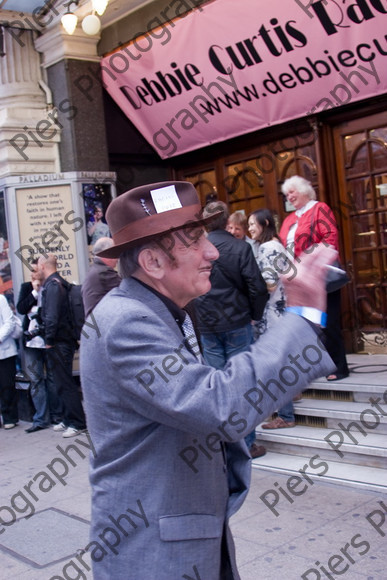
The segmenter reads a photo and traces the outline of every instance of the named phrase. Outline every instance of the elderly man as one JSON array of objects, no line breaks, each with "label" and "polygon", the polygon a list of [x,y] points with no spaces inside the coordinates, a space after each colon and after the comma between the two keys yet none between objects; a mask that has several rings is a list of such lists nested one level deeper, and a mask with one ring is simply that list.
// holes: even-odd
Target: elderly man
[{"label": "elderly man", "polygon": [[101,253],[106,257],[120,257],[121,284],[102,299],[93,312],[99,330],[81,341],[81,374],[88,427],[94,446],[91,462],[92,517],[90,550],[95,580],[122,578],[129,580],[200,578],[204,580],[239,580],[228,519],[241,505],[248,492],[251,460],[243,437],[272,412],[304,388],[315,378],[326,374],[333,366],[319,338],[319,324],[325,317],[324,265],[333,259],[332,251],[325,247],[318,248],[299,264],[299,274],[286,284],[290,312],[285,314],[280,329],[268,332],[246,352],[236,355],[220,371],[203,364],[190,320],[183,309],[193,299],[209,291],[212,263],[218,258],[218,251],[205,236],[203,226],[217,214],[203,219],[196,189],[187,182],[164,182],[136,188],[114,199],[106,214],[114,242],[113,247]]},{"label": "elderly man", "polygon": [[117,258],[105,258],[96,256],[98,253],[109,248],[113,245],[113,239],[106,237],[102,237],[97,240],[93,247],[93,263],[89,270],[83,283],[81,290],[85,313],[86,318],[106,293],[119,285],[121,278],[114,269],[117,263]]}]

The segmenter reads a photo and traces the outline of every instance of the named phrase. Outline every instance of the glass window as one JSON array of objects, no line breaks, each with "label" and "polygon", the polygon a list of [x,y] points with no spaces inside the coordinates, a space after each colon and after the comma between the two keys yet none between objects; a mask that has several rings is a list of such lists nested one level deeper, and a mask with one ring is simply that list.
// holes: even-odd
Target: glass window
[{"label": "glass window", "polygon": [[376,231],[374,214],[369,214],[353,217],[352,220],[354,248],[363,248],[376,247],[377,243],[377,233]]},{"label": "glass window", "polygon": [[383,174],[375,177],[375,183],[377,206],[379,208],[387,208],[387,174]]},{"label": "glass window", "polygon": [[350,176],[369,171],[369,167],[366,136],[366,132],[362,132],[357,134],[345,136],[344,140],[345,160],[347,168],[347,176]]},{"label": "glass window", "polygon": [[[384,261],[386,260],[387,252],[387,212],[382,211],[384,212],[380,212],[377,216],[379,236],[380,241],[380,245],[385,247],[385,251],[383,252],[382,253]],[[384,266],[384,271],[387,276],[387,268],[385,267]]]},{"label": "glass window", "polygon": [[217,193],[215,171],[214,169],[208,169],[210,170],[200,171],[189,175],[185,175],[184,179],[188,181],[194,185],[198,193],[200,200],[201,204],[203,207],[208,203],[217,199]]},{"label": "glass window", "polygon": [[348,183],[349,190],[348,194],[352,202],[354,212],[359,212],[364,210],[368,210],[372,211],[374,209],[373,196],[371,186],[371,182],[369,177],[360,179],[352,180],[351,179]]},{"label": "glass window", "polygon": [[373,251],[365,250],[364,251],[356,252],[354,254],[354,269],[356,273],[357,277],[357,284],[368,284],[381,283],[379,271],[378,254],[377,250]]},{"label": "glass window", "polygon": [[[358,314],[360,321],[360,323],[364,330],[371,329],[376,326],[383,326],[383,303],[383,295],[378,287],[364,287],[358,289],[357,303],[358,307]],[[384,294],[384,302],[385,300],[385,292]]]},{"label": "glass window", "polygon": [[373,170],[387,170],[387,127],[381,127],[370,131],[372,161]]},{"label": "glass window", "polygon": [[258,168],[257,158],[250,160],[232,164],[226,166],[227,177],[225,181],[226,189],[228,193],[228,198],[230,214],[237,210],[244,210],[247,216],[253,211],[267,206],[264,189],[264,181],[262,173]]}]

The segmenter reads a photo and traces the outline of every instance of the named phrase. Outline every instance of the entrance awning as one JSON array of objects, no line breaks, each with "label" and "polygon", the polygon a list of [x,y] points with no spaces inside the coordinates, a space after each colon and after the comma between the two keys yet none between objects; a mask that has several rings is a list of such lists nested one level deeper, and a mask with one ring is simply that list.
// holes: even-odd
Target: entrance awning
[{"label": "entrance awning", "polygon": [[385,93],[387,89],[387,38],[385,34],[387,19],[387,4],[381,0],[336,1],[276,0],[257,2],[253,0],[216,0],[157,28],[103,58],[101,65],[104,86],[122,110],[162,158],[171,157],[260,129]]}]

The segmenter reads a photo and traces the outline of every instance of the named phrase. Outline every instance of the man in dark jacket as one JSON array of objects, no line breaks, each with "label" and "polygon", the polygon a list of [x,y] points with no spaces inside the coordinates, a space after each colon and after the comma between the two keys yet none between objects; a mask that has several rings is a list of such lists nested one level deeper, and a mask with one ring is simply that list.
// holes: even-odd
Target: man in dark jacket
[{"label": "man in dark jacket", "polygon": [[[23,339],[26,371],[30,379],[31,387],[31,396],[35,409],[32,426],[26,429],[26,433],[33,433],[49,427],[50,419],[53,424],[61,423],[62,414],[62,405],[57,394],[55,385],[45,380],[46,352],[40,315],[42,275],[38,270],[36,258],[31,264],[31,282],[22,283],[19,294],[17,305],[17,311],[24,315],[23,324],[24,335]],[[26,331],[30,333],[27,337]]]},{"label": "man in dark jacket", "polygon": [[118,260],[114,258],[105,258],[96,256],[98,253],[112,247],[113,243],[113,239],[106,237],[102,237],[97,240],[93,247],[93,263],[82,285],[82,296],[86,318],[102,298],[106,294],[112,289],[118,286],[122,279],[114,269]]},{"label": "man in dark jacket", "polygon": [[38,263],[38,270],[43,274],[44,284],[42,290],[42,305],[41,316],[44,324],[47,362],[47,380],[54,382],[58,390],[58,394],[63,404],[63,421],[54,427],[54,431],[64,431],[63,438],[75,436],[86,429],[86,422],[81,400],[81,396],[78,387],[73,379],[72,372],[73,359],[77,343],[74,337],[67,292],[68,283],[57,273],[56,265],[57,259],[52,253],[44,257],[40,257]]},{"label": "man in dark jacket", "polygon": [[[267,288],[258,268],[250,245],[243,240],[236,239],[226,228],[229,215],[227,205],[219,201],[208,203],[202,215],[208,217],[221,209],[220,216],[207,225],[208,239],[218,249],[219,257],[214,263],[210,278],[211,291],[195,300],[195,307],[197,328],[200,333],[204,358],[209,365],[221,369],[231,357],[241,352],[248,350],[253,341],[251,321],[261,318],[268,296]],[[251,432],[245,439],[253,458],[265,454],[265,449],[255,443],[255,432]]]}]

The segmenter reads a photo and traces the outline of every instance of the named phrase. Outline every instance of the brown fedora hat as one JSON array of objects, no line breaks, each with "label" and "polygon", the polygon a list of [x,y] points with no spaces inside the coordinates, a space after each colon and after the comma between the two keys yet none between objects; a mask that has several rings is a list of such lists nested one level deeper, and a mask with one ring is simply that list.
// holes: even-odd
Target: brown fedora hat
[{"label": "brown fedora hat", "polygon": [[165,234],[182,228],[205,224],[211,221],[222,212],[218,211],[209,217],[203,218],[201,205],[195,188],[191,183],[182,181],[170,181],[144,185],[128,191],[114,199],[110,204],[106,213],[106,218],[114,243],[112,247],[98,253],[98,257],[117,258],[123,251],[151,240]]}]

